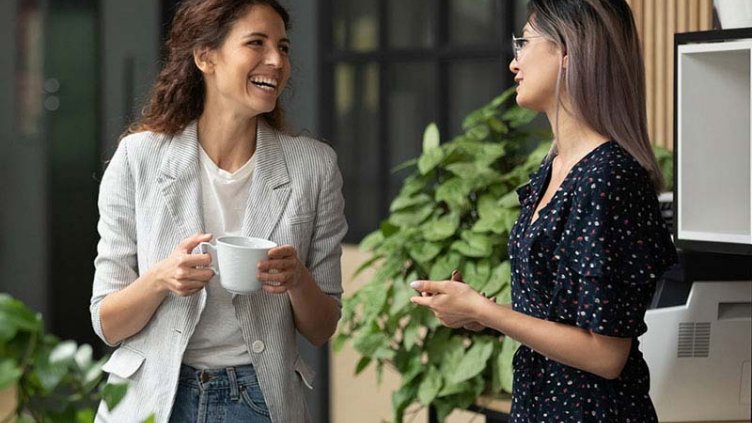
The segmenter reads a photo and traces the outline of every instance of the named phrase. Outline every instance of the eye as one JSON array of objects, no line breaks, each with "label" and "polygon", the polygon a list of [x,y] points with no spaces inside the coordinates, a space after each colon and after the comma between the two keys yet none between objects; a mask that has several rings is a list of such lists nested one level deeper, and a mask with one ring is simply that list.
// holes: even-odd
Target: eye
[{"label": "eye", "polygon": [[289,54],[290,50],[290,46],[288,45],[280,45],[279,50],[286,54]]},{"label": "eye", "polygon": [[259,39],[253,39],[248,41],[247,45],[254,46],[263,46],[263,40]]}]

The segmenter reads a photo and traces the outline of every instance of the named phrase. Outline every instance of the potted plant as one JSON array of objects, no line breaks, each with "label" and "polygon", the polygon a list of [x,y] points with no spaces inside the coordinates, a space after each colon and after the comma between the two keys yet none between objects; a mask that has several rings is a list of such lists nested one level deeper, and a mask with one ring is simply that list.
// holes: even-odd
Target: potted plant
[{"label": "potted plant", "polygon": [[422,156],[405,164],[414,168],[390,206],[390,214],[380,227],[361,242],[361,248],[371,252],[371,258],[360,267],[359,272],[367,268],[376,268],[373,278],[344,302],[342,321],[334,346],[335,352],[347,341],[351,341],[361,358],[355,370],[357,374],[374,362],[379,375],[385,365],[397,370],[401,377],[401,386],[392,396],[395,422],[401,422],[406,408],[416,402],[434,407],[441,421],[455,408],[466,408],[481,395],[511,392],[512,374],[511,362],[517,343],[494,331],[474,332],[443,327],[428,309],[413,306],[408,299],[415,293],[408,284],[415,279],[445,280],[456,269],[460,270],[466,283],[488,296],[496,296],[499,303],[511,302],[510,267],[507,251],[508,235],[520,211],[515,188],[528,181],[530,173],[536,169],[549,150],[549,134],[533,133],[525,127],[537,114],[508,103],[515,91],[508,90],[485,106],[471,113],[463,123],[464,133],[441,145],[437,127],[432,123],[425,129]]},{"label": "potted plant", "polygon": [[92,348],[88,345],[78,345],[72,341],[60,341],[56,337],[44,333],[41,315],[29,309],[20,301],[6,294],[0,294],[0,391],[11,397],[11,410],[0,409],[0,422],[66,422],[89,423],[93,421],[98,403],[103,399],[111,410],[126,394],[127,384],[104,384],[102,366],[107,357],[97,361],[92,359]]}]

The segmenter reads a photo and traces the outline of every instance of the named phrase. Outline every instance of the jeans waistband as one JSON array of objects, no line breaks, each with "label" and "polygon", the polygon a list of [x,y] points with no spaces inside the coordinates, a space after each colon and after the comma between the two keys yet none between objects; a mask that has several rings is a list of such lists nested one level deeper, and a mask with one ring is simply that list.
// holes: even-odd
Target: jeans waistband
[{"label": "jeans waistband", "polygon": [[198,369],[185,364],[181,364],[179,380],[183,383],[187,383],[203,389],[217,389],[232,388],[236,387],[239,383],[247,385],[258,383],[255,370],[252,364],[247,365],[214,369]]}]

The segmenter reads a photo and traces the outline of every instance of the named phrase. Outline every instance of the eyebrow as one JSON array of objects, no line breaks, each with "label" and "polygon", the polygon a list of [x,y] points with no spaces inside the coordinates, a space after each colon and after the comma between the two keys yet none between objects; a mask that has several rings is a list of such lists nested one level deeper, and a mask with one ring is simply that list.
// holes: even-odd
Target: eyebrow
[{"label": "eyebrow", "polygon": [[[248,38],[256,36],[267,39],[271,38],[265,33],[261,32],[253,32],[247,34],[242,37],[244,38]],[[283,38],[279,41],[285,43],[290,44],[290,40],[287,38]]]}]

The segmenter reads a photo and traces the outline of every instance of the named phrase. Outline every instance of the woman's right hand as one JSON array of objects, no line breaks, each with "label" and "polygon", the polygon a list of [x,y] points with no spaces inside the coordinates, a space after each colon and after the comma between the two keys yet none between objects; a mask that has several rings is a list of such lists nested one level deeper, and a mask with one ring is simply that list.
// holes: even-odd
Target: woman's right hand
[{"label": "woman's right hand", "polygon": [[179,296],[187,296],[192,295],[204,288],[215,274],[210,268],[201,268],[211,266],[211,256],[207,254],[192,254],[193,250],[202,242],[207,242],[212,238],[212,234],[195,234],[181,241],[169,256],[152,267],[150,272],[158,290],[163,293],[172,292]]}]

